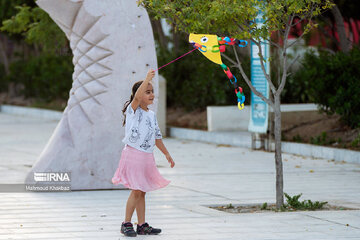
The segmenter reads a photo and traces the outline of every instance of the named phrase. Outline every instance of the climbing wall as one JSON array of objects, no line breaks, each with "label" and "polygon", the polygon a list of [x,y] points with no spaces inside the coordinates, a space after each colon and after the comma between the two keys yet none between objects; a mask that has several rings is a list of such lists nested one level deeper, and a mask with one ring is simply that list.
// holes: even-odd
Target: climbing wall
[{"label": "climbing wall", "polygon": [[[38,0],[37,4],[49,14],[59,27],[63,30],[70,42],[70,46],[73,53],[73,61],[74,67],[72,88],[69,93],[69,99],[63,116],[40,156],[29,173],[25,182],[29,184],[37,184],[34,180],[34,172],[71,172],[71,190],[122,188],[111,183],[111,179],[117,167],[123,145],[124,129],[122,125],[123,117],[121,111],[125,102],[129,99],[132,85],[137,81],[144,79],[149,68],[157,69],[155,46],[150,21],[146,11],[133,0]],[[158,96],[158,75],[153,80],[155,95]],[[152,107],[156,112],[157,96]]]}]

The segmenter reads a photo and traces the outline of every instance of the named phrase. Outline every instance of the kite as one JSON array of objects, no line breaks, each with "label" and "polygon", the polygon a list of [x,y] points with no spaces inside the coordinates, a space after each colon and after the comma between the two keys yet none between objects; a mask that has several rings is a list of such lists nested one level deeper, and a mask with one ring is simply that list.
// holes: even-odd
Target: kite
[{"label": "kite", "polygon": [[238,107],[241,111],[244,108],[245,96],[241,87],[237,85],[237,80],[235,76],[231,72],[229,68],[222,62],[221,57],[221,52],[225,52],[226,45],[235,45],[239,47],[246,47],[248,43],[246,40],[240,40],[232,38],[226,37],[218,37],[217,35],[203,34],[195,34],[191,33],[189,36],[189,41],[193,46],[195,48],[188,52],[168,63],[160,67],[155,71],[157,71],[166,66],[176,61],[190,53],[196,50],[198,50],[206,57],[211,61],[215,63],[220,65],[232,84],[233,84],[235,89],[235,93],[237,97],[238,103]]},{"label": "kite", "polygon": [[241,111],[244,108],[245,96],[241,87],[237,85],[237,80],[235,76],[231,72],[229,68],[222,62],[221,57],[221,52],[225,52],[226,45],[235,45],[239,47],[247,47],[247,41],[226,37],[218,37],[217,35],[203,34],[192,34],[192,32],[189,36],[189,42],[197,49],[206,57],[211,61],[215,63],[220,65],[224,72],[226,74],[230,81],[234,86],[238,102],[238,107]]}]

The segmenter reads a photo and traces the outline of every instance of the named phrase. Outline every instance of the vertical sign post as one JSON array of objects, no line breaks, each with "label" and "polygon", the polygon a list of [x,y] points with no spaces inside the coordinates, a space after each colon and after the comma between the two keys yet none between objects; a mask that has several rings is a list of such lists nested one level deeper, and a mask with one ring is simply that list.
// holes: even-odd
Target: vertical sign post
[{"label": "vertical sign post", "polygon": [[[268,104],[264,102],[261,98],[257,96],[251,91],[251,97],[250,120],[248,130],[255,133],[266,133],[268,126]],[[251,40],[250,48],[251,46],[251,81],[256,90],[261,93],[267,98],[269,97],[269,85],[263,72],[261,66],[260,58],[258,54],[259,50],[258,46],[253,42]],[[264,62],[265,68],[268,75],[270,72],[270,64],[268,61],[270,54],[270,47],[268,42],[261,39],[262,54],[266,62]],[[263,15],[260,11],[256,19],[257,26],[260,28],[264,21],[262,18]]]}]

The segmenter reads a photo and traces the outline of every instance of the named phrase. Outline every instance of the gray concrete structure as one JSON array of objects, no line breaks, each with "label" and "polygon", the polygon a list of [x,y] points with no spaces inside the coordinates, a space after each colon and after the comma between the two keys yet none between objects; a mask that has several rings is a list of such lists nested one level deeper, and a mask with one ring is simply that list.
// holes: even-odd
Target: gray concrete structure
[{"label": "gray concrete structure", "polygon": [[[121,141],[124,135],[124,130],[121,126],[123,105],[130,97],[132,84],[143,79],[150,68],[157,69],[157,64],[155,48],[151,25],[146,11],[142,7],[138,7],[136,1],[90,0],[38,0],[37,4],[44,9],[65,33],[70,42],[70,46],[74,55],[73,62],[75,67],[73,75],[73,84],[67,106],[60,121],[27,178],[27,183],[34,183],[33,172],[72,172],[72,189],[108,189],[114,187],[111,182],[111,175],[118,162],[123,145]],[[158,74],[153,81],[155,96],[158,96]],[[155,97],[153,110],[155,110],[159,99]]]},{"label": "gray concrete structure", "polygon": [[[172,181],[168,187],[147,194],[147,219],[151,225],[162,228],[163,232],[158,236],[140,236],[135,239],[180,240],[301,240],[333,240],[360,239],[360,210],[275,213],[274,212],[262,213],[232,214],[210,209],[206,205],[227,204],[237,204],[270,203],[275,201],[275,170],[273,153],[258,151],[252,151],[247,148],[201,143],[193,141],[168,138],[163,140],[177,164],[172,170],[159,150],[155,150],[155,158],[160,171],[166,178]],[[0,192],[0,239],[70,239],[74,240],[85,239],[125,239],[118,231],[124,218],[126,201],[129,194],[128,190],[77,191],[61,193],[37,193],[33,192],[11,193]],[[318,200],[349,207],[360,208],[360,164],[342,163],[333,162],[328,159],[316,159],[288,154],[283,154],[284,168],[284,190],[291,195],[303,193],[302,199]],[[58,122],[39,118],[23,117],[0,113],[0,183],[18,183],[23,181],[28,171],[56,127]],[[135,215],[132,222],[136,222]]]},{"label": "gray concrete structure", "polygon": [[[248,131],[248,128],[250,120],[250,106],[246,106],[243,110],[240,111],[237,106],[233,105],[234,106],[207,106],[207,121],[208,131]],[[317,106],[314,104],[281,104],[281,117],[282,127],[290,125],[299,124],[321,118],[323,116],[318,110]],[[270,106],[269,110],[270,114],[269,121],[273,119],[273,110]]]},{"label": "gray concrete structure", "polygon": [[[244,131],[217,131],[211,132],[200,130],[181,128],[173,127],[169,127],[169,136],[181,139],[205,142],[210,143],[220,144],[232,146],[236,146],[248,148],[251,148],[251,133]],[[282,152],[310,157],[319,158],[329,159],[340,162],[343,161],[360,164],[360,152],[351,150],[344,149],[319,146],[308,144],[289,142],[282,142]],[[261,145],[260,141],[255,141],[256,147],[260,149]]]}]

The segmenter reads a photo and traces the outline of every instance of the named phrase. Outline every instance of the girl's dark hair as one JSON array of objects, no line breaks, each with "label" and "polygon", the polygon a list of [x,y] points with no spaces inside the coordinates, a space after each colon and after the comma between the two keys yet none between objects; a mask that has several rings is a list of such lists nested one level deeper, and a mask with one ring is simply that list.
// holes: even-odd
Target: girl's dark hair
[{"label": "girl's dark hair", "polygon": [[144,81],[139,81],[135,83],[132,88],[132,93],[130,97],[130,100],[126,101],[124,105],[124,107],[122,111],[124,116],[123,125],[124,127],[126,120],[126,113],[125,113],[127,108],[132,101],[134,97],[136,92],[140,86],[143,82]]}]

